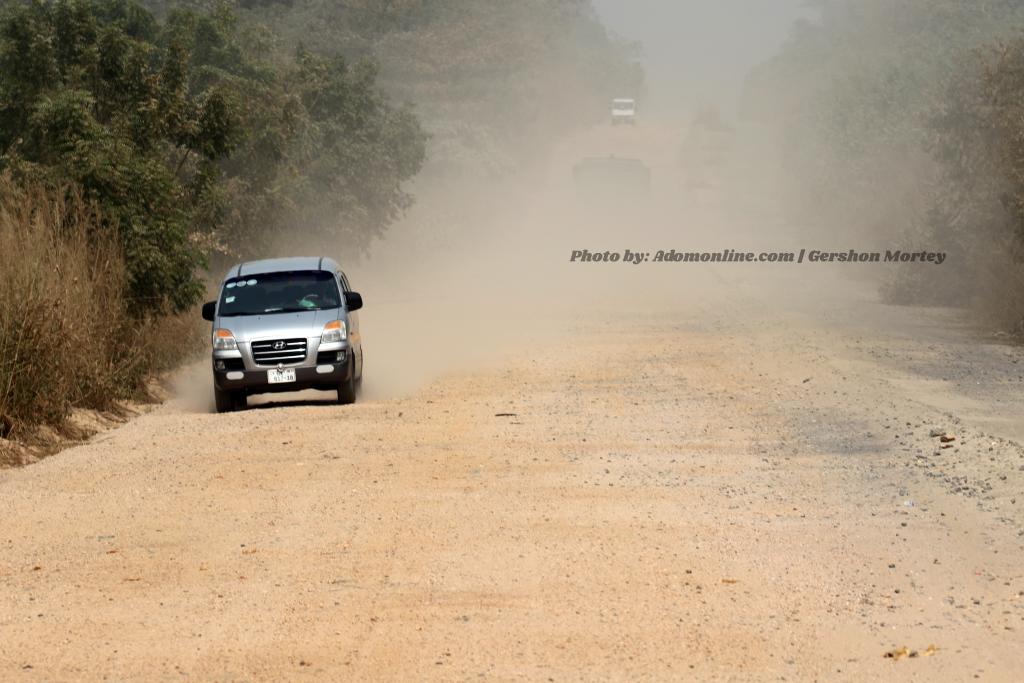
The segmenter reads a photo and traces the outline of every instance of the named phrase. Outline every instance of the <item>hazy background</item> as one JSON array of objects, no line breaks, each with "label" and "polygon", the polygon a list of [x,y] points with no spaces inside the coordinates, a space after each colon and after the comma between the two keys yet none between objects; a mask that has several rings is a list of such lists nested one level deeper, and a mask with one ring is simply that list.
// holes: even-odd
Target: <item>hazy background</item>
[{"label": "hazy background", "polygon": [[645,115],[664,117],[685,115],[697,107],[713,104],[729,117],[735,115],[743,81],[750,69],[775,54],[789,34],[795,20],[805,16],[813,16],[813,11],[806,8],[807,0],[618,0],[595,0],[595,5],[607,26],[624,38],[641,44],[648,85],[647,99],[643,104]]},{"label": "hazy background", "polygon": [[[110,370],[125,368],[124,339],[140,335],[138,313],[189,326],[204,292],[232,263],[271,256],[329,254],[339,259],[364,295],[370,397],[394,396],[498,348],[527,349],[540,337],[571,330],[574,318],[673,306],[705,290],[719,294],[741,280],[765,294],[770,269],[581,267],[568,261],[571,251],[702,249],[940,250],[950,255],[944,268],[830,268],[817,271],[849,279],[889,303],[960,306],[985,313],[992,328],[1024,335],[1024,6],[1020,0],[510,0],[265,0],[224,4],[218,0],[145,0],[149,18],[132,6],[88,0],[74,16],[42,10],[51,4],[4,3],[0,19],[0,100],[11,105],[0,119],[0,181],[0,244],[42,243],[60,264],[72,253],[98,278],[92,291],[119,291],[121,304],[93,295],[115,316],[72,336],[50,319],[52,311],[81,311],[82,288],[67,290],[66,271],[0,248],[0,376],[21,378],[12,400],[0,394],[0,437],[42,420],[58,424],[73,407],[101,408],[145,390],[144,378],[184,360],[183,350],[157,343],[136,358],[131,382]],[[63,229],[66,198],[77,192],[98,210],[79,204],[82,235],[113,235],[124,261],[115,273],[99,272]],[[831,289],[806,284],[809,269],[777,269],[777,302],[790,303],[794,286],[818,296]],[[637,93],[641,104],[636,126],[611,126],[610,100]],[[92,376],[81,371],[81,338],[97,349]],[[48,233],[29,233],[35,216],[49,216]],[[100,71],[94,57],[125,49]],[[46,306],[23,294],[42,291]],[[172,336],[143,330],[146,340]],[[105,254],[97,236],[89,246]]]}]

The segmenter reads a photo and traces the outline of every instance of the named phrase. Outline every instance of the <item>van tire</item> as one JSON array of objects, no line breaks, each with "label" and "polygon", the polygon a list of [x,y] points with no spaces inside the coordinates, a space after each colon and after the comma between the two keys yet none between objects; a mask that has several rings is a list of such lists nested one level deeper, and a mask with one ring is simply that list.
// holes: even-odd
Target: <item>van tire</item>
[{"label": "van tire", "polygon": [[215,387],[214,390],[215,406],[218,413],[226,413],[241,410],[247,407],[247,397],[244,393],[236,392],[223,391]]},{"label": "van tire", "polygon": [[344,381],[339,385],[337,390],[338,396],[338,403],[344,405],[349,405],[354,404],[356,400],[357,386],[355,375],[355,365],[354,358],[350,361],[349,374],[348,379]]},{"label": "van tire", "polygon": [[362,395],[362,389],[363,377],[365,365],[365,359],[361,350],[360,352],[360,364],[359,362],[360,373],[356,379],[356,383],[355,387],[357,396]]}]

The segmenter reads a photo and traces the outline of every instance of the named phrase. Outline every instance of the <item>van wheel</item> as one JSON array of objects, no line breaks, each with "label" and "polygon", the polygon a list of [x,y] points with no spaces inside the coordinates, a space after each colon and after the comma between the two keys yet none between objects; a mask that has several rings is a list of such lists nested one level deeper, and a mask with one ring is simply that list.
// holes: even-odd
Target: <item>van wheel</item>
[{"label": "van wheel", "polygon": [[345,405],[349,405],[355,403],[357,386],[355,375],[355,364],[353,359],[349,365],[349,377],[338,386],[338,403]]},{"label": "van wheel", "polygon": [[223,391],[215,387],[214,392],[216,411],[219,413],[231,412],[247,408],[247,395],[241,392],[233,392]]}]

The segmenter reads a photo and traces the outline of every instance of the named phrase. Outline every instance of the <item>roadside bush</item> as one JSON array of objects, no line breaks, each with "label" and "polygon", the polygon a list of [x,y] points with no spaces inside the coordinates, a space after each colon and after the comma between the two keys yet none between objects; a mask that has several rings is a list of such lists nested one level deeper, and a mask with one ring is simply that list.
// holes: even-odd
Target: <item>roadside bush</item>
[{"label": "roadside bush", "polygon": [[50,2],[4,3],[0,9],[0,167],[26,183],[41,182],[57,186],[72,182],[101,207],[107,222],[118,225],[131,293],[137,298],[173,311],[183,311],[197,301],[203,288],[193,271],[204,261],[189,239],[190,209],[182,184],[169,160],[171,153],[203,154],[212,159],[221,158],[231,128],[207,110],[218,101],[212,92],[186,97],[181,79],[184,57],[169,49],[159,50],[157,24],[139,5],[125,0],[54,0]]},{"label": "roadside bush", "polygon": [[37,424],[60,425],[74,407],[110,410],[118,400],[143,397],[148,376],[178,361],[189,346],[180,340],[192,338],[179,329],[175,339],[153,334],[176,318],[153,319],[134,309],[126,294],[127,272],[120,242],[94,204],[85,200],[79,190],[52,191],[38,185],[24,187],[0,175],[0,437],[26,438]]},{"label": "roadside bush", "polygon": [[105,221],[118,227],[127,271],[127,291],[133,300],[166,313],[180,313],[198,302],[204,288],[196,272],[206,264],[267,255],[283,242],[342,244],[349,259],[366,250],[413,202],[404,184],[417,174],[424,160],[426,137],[411,109],[394,106],[377,85],[377,69],[370,61],[328,58],[303,50],[271,54],[264,44],[265,29],[240,25],[231,2],[163,3],[159,19],[135,0],[41,0],[0,3],[0,171],[9,170],[20,183],[73,184],[100,207]]},{"label": "roadside bush", "polygon": [[816,4],[818,20],[800,22],[779,54],[755,70],[746,86],[744,115],[775,134],[790,220],[815,240],[828,239],[869,248],[921,248],[948,252],[945,268],[899,269],[882,285],[883,299],[889,303],[963,306],[980,315],[984,323],[1024,334],[1024,104],[1024,4],[1007,0],[901,0],[823,0]]},{"label": "roadside bush", "polygon": [[[609,101],[616,96],[640,96],[643,82],[638,46],[623,42],[604,28],[591,0],[390,0],[260,0],[239,3],[241,25],[272,27],[265,44],[286,60],[300,45],[313,54],[344,59],[354,65],[368,59],[380,66],[379,87],[397,101],[416,102],[415,112],[431,135],[429,149],[431,172],[446,171],[465,176],[509,174],[534,161],[569,130],[605,120]],[[161,14],[180,4],[166,0],[145,0],[145,4]],[[201,6],[216,6],[216,0],[195,0]],[[406,154],[415,147],[405,144]]]}]

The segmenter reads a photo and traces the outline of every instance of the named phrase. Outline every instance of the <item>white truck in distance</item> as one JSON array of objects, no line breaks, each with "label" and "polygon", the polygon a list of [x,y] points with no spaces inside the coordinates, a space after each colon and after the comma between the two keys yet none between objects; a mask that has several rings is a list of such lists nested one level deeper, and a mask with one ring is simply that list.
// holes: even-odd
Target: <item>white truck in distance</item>
[{"label": "white truck in distance", "polygon": [[619,98],[612,101],[612,116],[611,118],[613,126],[622,125],[635,125],[636,121],[636,100],[627,98]]}]

